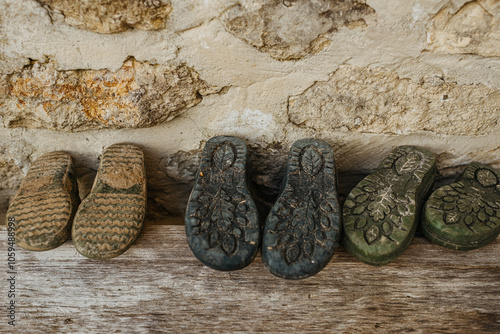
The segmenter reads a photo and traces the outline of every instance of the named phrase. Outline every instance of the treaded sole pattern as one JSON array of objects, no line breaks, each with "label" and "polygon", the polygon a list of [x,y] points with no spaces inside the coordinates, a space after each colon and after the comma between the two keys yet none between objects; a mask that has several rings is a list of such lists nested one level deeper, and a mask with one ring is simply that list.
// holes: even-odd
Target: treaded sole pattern
[{"label": "treaded sole pattern", "polygon": [[214,269],[226,271],[240,269],[251,263],[258,251],[260,235],[260,225],[256,207],[248,189],[247,180],[247,147],[243,140],[235,137],[220,136],[209,139],[203,150],[201,161],[196,180],[188,202],[185,218],[185,225],[187,240],[194,255],[204,264]]},{"label": "treaded sole pattern", "polygon": [[32,164],[9,208],[7,214],[8,221],[15,221],[16,231],[16,242],[19,246],[29,250],[40,251],[50,250],[59,246],[69,238],[72,219],[76,211],[79,201],[76,179],[73,169],[71,156],[63,152],[51,152],[41,156]]},{"label": "treaded sole pattern", "polygon": [[433,242],[447,248],[458,250],[469,250],[482,247],[495,240],[500,233],[500,174],[486,165],[475,162],[468,165],[459,180],[449,185],[444,186],[433,192],[425,205],[422,223],[422,229],[426,237]]},{"label": "treaded sole pattern", "polygon": [[418,225],[420,207],[432,188],[436,171],[435,154],[419,148],[410,146],[400,146],[393,150],[377,169],[374,173],[366,177],[350,192],[344,204],[343,215],[343,228],[342,243],[349,252],[361,261],[373,265],[383,265],[392,261],[401,255],[411,243]]},{"label": "treaded sole pattern", "polygon": [[311,276],[322,270],[331,259],[338,244],[341,225],[336,184],[336,174],[333,150],[329,144],[321,140],[309,139],[296,141],[291,148],[284,180],[284,188],[270,212],[266,220],[264,231],[262,250],[263,262],[272,274],[282,278],[291,279],[299,279]]},{"label": "treaded sole pattern", "polygon": [[73,242],[78,252],[87,257],[95,259],[107,259],[115,257],[126,251],[133,243],[139,234],[144,222],[146,207],[146,180],[143,151],[136,146],[129,144],[114,144],[105,149],[101,157],[101,161],[93,188],[87,198],[83,200],[75,216],[72,231]]}]

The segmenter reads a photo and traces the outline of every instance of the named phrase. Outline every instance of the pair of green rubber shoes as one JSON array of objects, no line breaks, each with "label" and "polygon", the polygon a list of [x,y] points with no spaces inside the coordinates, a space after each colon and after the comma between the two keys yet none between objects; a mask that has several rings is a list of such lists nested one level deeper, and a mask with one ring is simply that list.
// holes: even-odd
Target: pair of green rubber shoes
[{"label": "pair of green rubber shoes", "polygon": [[[428,239],[439,245],[456,250],[468,250],[481,247],[493,241],[500,232],[500,176],[496,171],[481,163],[471,163],[456,182],[439,188],[430,195],[435,177],[436,170],[435,155],[431,152],[416,147],[402,146],[395,149],[382,163],[375,172],[364,179],[353,189],[345,201],[343,213],[343,228],[342,243],[350,253],[363,262],[373,265],[383,265],[392,261],[402,254],[409,245],[421,220],[421,230]],[[420,211],[424,217],[419,218]]]}]

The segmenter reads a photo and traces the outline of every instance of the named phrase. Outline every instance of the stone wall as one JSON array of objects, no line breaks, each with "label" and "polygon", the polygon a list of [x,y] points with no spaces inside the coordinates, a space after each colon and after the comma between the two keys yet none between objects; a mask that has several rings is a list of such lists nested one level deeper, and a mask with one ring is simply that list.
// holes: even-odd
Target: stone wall
[{"label": "stone wall", "polygon": [[475,160],[500,168],[500,2],[496,0],[398,0],[394,1],[314,0],[209,1],[188,0],[87,1],[83,3],[64,0],[0,0],[0,211],[4,211],[32,161],[49,150],[65,150],[75,158],[82,196],[89,192],[102,148],[117,142],[134,142],[144,149],[147,161],[150,218],[182,214],[198,164],[200,150],[210,137],[223,134],[243,137],[250,146],[253,178],[259,198],[269,203],[278,192],[288,149],[293,141],[307,137],[321,138],[331,143],[335,151],[342,192],[347,191],[363,174],[372,171],[388,152],[397,145],[410,144],[419,145],[438,153],[440,177],[453,177],[468,163]]}]

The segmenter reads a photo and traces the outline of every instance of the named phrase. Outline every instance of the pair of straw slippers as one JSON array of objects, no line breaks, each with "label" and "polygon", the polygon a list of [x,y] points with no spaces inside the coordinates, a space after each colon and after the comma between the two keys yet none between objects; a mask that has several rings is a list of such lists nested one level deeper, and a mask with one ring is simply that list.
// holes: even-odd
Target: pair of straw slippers
[{"label": "pair of straw slippers", "polygon": [[100,165],[90,194],[80,203],[76,178],[71,157],[65,152],[52,152],[43,155],[32,164],[9,208],[7,214],[8,221],[15,221],[16,243],[27,250],[41,251],[49,250],[59,246],[71,236],[76,249],[81,254],[92,259],[107,259],[115,257],[123,253],[133,244],[141,229],[144,221],[146,204],[146,178],[143,152],[136,146],[128,144],[115,144],[106,148],[101,156]]}]

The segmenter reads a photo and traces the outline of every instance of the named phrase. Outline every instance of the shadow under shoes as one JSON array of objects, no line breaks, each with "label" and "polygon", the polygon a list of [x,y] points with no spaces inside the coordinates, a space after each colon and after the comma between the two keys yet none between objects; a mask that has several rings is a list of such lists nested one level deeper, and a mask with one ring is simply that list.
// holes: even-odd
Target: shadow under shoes
[{"label": "shadow under shoes", "polygon": [[58,247],[69,238],[72,220],[79,203],[78,189],[71,157],[63,152],[53,152],[42,155],[31,166],[16,195],[12,201],[7,213],[7,220],[15,223],[15,234],[16,244],[28,250],[41,251],[49,250]]},{"label": "shadow under shoes", "polygon": [[299,279],[314,275],[325,267],[331,259],[338,244],[341,225],[337,191],[337,178],[333,151],[330,145],[324,141],[312,139],[305,139],[295,142],[291,148],[284,180],[284,189],[269,213],[265,225],[263,238],[262,253],[263,261],[273,275],[289,279]]},{"label": "shadow under shoes", "polygon": [[73,242],[78,252],[87,257],[95,259],[107,259],[115,257],[126,251],[133,243],[137,237],[143,225],[146,207],[146,184],[145,165],[143,153],[139,147],[129,144],[115,144],[106,148],[102,154],[99,168],[91,192],[82,202],[75,216],[72,231]]},{"label": "shadow under shoes", "polygon": [[257,253],[260,235],[260,226],[257,209],[248,189],[247,180],[247,147],[243,140],[235,137],[221,136],[209,139],[203,150],[196,181],[188,201],[185,218],[185,225],[187,240],[193,253],[203,264],[218,270],[234,270],[242,268],[251,263]]}]

